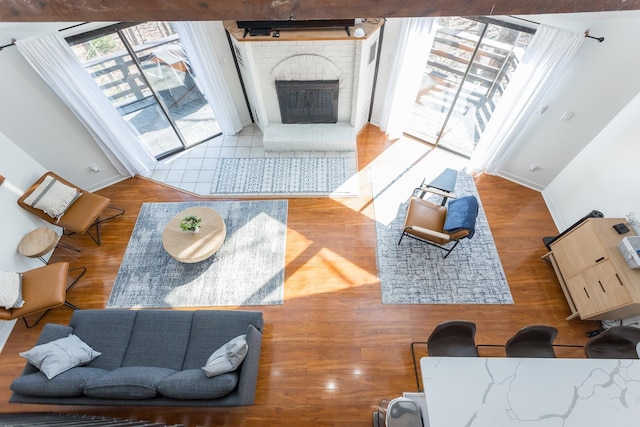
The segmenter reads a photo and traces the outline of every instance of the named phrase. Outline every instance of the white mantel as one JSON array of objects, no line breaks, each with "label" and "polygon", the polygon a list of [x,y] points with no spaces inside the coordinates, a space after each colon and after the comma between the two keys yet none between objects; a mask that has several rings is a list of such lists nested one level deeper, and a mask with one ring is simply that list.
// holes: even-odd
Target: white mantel
[{"label": "white mantel", "polygon": [[[224,23],[229,32],[255,122],[264,134],[263,144],[266,151],[355,151],[355,140],[357,132],[367,123],[376,64],[380,25],[369,25],[366,29],[366,36],[359,38],[345,33],[344,29],[326,30],[281,31],[279,37],[246,37],[230,23]],[[282,124],[275,84],[276,80],[339,80],[338,111],[338,124],[287,125]],[[299,132],[302,126],[307,132]]]},{"label": "white mantel", "polygon": [[429,420],[424,426],[437,427],[464,426],[473,427],[514,427],[518,426],[537,427],[600,427],[604,426],[633,427],[640,425],[640,360],[586,359],[552,358],[547,359],[527,358],[508,358],[424,357],[420,362]]}]

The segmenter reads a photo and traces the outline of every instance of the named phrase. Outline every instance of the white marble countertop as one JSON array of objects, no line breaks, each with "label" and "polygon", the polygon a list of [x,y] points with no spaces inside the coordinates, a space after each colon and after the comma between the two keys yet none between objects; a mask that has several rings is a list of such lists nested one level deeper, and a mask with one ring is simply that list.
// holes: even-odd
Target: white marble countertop
[{"label": "white marble countertop", "polygon": [[523,426],[548,427],[640,427],[640,360],[569,359],[565,358],[549,359],[424,357],[420,362],[429,419],[424,426],[435,427],[500,427]]}]

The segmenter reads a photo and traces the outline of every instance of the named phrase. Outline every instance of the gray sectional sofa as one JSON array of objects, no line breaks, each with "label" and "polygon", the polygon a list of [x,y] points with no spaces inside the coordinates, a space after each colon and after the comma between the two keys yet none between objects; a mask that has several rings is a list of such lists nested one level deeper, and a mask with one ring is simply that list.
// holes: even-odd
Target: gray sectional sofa
[{"label": "gray sectional sofa", "polygon": [[[36,344],[43,344],[73,334],[102,354],[87,364],[73,368],[49,379],[28,362],[21,376],[11,383],[12,395],[9,402],[25,403],[84,405],[145,406],[241,406],[254,404],[262,335],[263,321],[262,312],[233,310],[201,310],[191,311],[157,310],[81,310],[73,312],[69,325],[46,324]],[[209,378],[201,369],[214,351],[232,339],[245,333],[248,350],[240,366],[234,371]]]}]

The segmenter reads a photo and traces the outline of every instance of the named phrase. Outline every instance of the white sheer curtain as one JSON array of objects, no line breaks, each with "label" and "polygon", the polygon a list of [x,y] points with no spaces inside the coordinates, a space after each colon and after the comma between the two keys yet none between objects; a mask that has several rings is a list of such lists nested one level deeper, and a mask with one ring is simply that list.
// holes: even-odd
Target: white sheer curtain
[{"label": "white sheer curtain", "polygon": [[229,135],[237,134],[242,128],[242,124],[229,89],[225,83],[226,79],[218,62],[218,58],[208,30],[208,24],[204,22],[174,22],[174,28],[178,33],[194,71],[198,85],[208,102],[211,106],[215,116],[219,123],[224,134]]},{"label": "white sheer curtain", "polygon": [[146,174],[155,167],[156,160],[138,141],[134,133],[103,93],[77,59],[64,39],[57,32],[16,41],[16,47],[21,54],[70,109],[91,134],[99,146],[121,175]]},{"label": "white sheer curtain", "polygon": [[568,66],[584,40],[584,35],[562,29],[541,25],[536,32],[513,78],[481,137],[468,166],[474,171],[484,171],[490,174],[495,174],[514,147],[531,119],[537,112],[543,99]]},{"label": "white sheer curtain", "polygon": [[392,138],[400,137],[403,132],[419,87],[424,70],[431,48],[437,26],[435,18],[410,18],[403,19],[397,54],[394,63],[394,67],[391,71],[388,85],[386,90],[384,107],[381,113],[381,128]]}]

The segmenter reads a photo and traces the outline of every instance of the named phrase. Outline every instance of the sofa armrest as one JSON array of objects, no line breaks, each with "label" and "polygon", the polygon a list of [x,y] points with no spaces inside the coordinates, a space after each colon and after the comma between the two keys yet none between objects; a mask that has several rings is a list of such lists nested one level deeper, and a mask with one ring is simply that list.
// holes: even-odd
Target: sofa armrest
[{"label": "sofa armrest", "polygon": [[247,330],[246,337],[248,348],[247,354],[241,365],[239,381],[237,390],[238,406],[252,405],[254,403],[256,391],[258,374],[260,353],[262,340],[262,333],[252,325],[249,325]]}]

